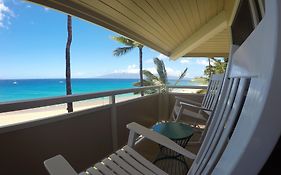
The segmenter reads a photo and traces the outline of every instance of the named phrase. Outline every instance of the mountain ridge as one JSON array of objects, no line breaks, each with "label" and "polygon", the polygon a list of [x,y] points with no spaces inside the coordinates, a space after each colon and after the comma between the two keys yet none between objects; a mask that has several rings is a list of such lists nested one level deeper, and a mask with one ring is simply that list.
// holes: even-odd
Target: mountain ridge
[{"label": "mountain ridge", "polygon": [[[137,73],[109,73],[111,74],[107,74],[95,77],[96,78],[111,78],[115,79],[113,78],[120,79],[139,79],[139,74]],[[176,76],[169,76],[168,74],[168,79],[178,79],[178,77]],[[189,78],[185,77],[184,79],[189,80],[193,78]]]}]

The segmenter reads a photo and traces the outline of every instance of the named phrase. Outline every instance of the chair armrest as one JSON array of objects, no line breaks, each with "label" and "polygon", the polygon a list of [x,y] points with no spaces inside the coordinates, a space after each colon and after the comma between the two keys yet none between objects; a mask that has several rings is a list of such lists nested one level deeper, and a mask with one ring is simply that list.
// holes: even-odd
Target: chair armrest
[{"label": "chair armrest", "polygon": [[71,166],[66,160],[63,156],[59,155],[56,156],[51,158],[44,161],[44,164],[46,168],[50,175],[78,175],[78,174]]},{"label": "chair armrest", "polygon": [[134,122],[131,123],[127,125],[127,127],[130,131],[130,135],[132,131],[133,132],[143,136],[144,137],[155,142],[168,148],[180,154],[193,160],[196,158],[196,155],[191,152],[180,146],[176,143],[168,138],[162,135]]},{"label": "chair armrest", "polygon": [[181,105],[184,107],[190,107],[195,108],[201,110],[208,111],[212,112],[212,110],[199,106],[193,105],[188,103],[182,102],[180,102],[180,106]]},{"label": "chair armrest", "polygon": [[175,99],[180,101],[181,102],[189,103],[190,104],[200,107],[201,105],[202,104],[193,100],[188,99],[176,96],[175,95]]}]

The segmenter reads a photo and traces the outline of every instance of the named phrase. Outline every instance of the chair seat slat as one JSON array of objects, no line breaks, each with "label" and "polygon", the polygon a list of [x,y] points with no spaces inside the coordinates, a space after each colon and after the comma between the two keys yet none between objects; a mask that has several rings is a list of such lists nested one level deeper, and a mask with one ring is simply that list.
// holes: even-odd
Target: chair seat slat
[{"label": "chair seat slat", "polygon": [[85,171],[91,175],[102,175],[98,170],[92,167],[89,168]]},{"label": "chair seat slat", "polygon": [[117,164],[128,172],[130,172],[132,174],[137,175],[141,175],[141,173],[139,172],[134,168],[126,162],[123,160],[118,156],[114,154],[113,153],[110,157],[112,160],[116,162],[116,164]]},{"label": "chair seat slat", "polygon": [[124,146],[123,149],[136,159],[136,160],[140,162],[144,165],[149,169],[155,173],[155,174],[168,175],[168,174],[153,164],[138,153],[130,147],[128,146]]},{"label": "chair seat slat", "polygon": [[104,174],[109,175],[114,175],[113,171],[105,166],[105,164],[103,164],[99,162],[100,163],[95,164],[95,167]]},{"label": "chair seat slat", "polygon": [[116,153],[125,160],[133,167],[139,171],[146,175],[154,175],[154,173],[152,172],[143,165],[137,161],[128,154],[123,150],[118,150]]},{"label": "chair seat slat", "polygon": [[119,166],[111,160],[107,158],[102,161],[102,162],[110,168],[119,175],[130,175],[125,171]]}]

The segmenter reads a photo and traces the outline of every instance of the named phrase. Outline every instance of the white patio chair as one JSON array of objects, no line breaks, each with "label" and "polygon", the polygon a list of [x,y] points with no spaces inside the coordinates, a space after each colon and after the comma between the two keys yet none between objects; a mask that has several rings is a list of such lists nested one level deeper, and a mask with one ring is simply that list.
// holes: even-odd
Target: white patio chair
[{"label": "white patio chair", "polygon": [[[208,118],[208,117],[215,108],[221,91],[221,89],[223,82],[224,74],[215,74],[213,75],[212,75],[208,86],[207,91],[203,99],[202,103],[199,103],[195,101],[188,99],[175,96],[176,100],[171,116],[171,120],[178,121],[182,119],[181,117],[191,117],[194,121],[193,125],[197,125],[196,121],[203,121],[203,123],[207,122]],[[204,113],[206,114],[204,117]]]},{"label": "white patio chair", "polygon": [[[126,175],[130,173],[136,175],[147,174],[151,174],[168,175],[165,172],[147,160],[134,150],[133,147],[135,145],[135,141],[138,135],[141,135],[146,138],[164,146],[190,159],[195,160],[196,155],[180,146],[171,140],[164,136],[142,126],[136,123],[131,123],[126,126],[130,131],[128,142],[128,144],[121,149],[112,154],[107,158],[104,159],[100,162],[89,168],[84,172],[79,173],[79,175],[85,175],[87,174],[96,175],[100,175],[104,174],[109,175],[117,174]],[[78,174],[64,158],[62,155],[58,155],[43,162],[50,175],[78,175]]]},{"label": "white patio chair", "polygon": [[[204,97],[202,103],[199,103],[191,100],[176,96],[176,101],[171,116],[171,120],[178,122],[178,121],[182,121],[194,127],[194,131],[197,132],[202,133],[199,135],[199,139],[195,140],[189,142],[189,144],[201,144],[205,136],[212,117],[213,112],[218,102],[219,96],[220,96],[223,83],[224,82],[225,86],[227,86],[228,81],[223,81],[224,80],[224,74],[215,74],[211,77],[207,90],[207,92]],[[200,128],[200,124],[205,126]]]},{"label": "white patio chair", "polygon": [[[194,160],[188,174],[208,174],[212,171],[229,141],[229,138],[233,130],[240,115],[241,109],[243,106],[249,85],[250,80],[247,78],[231,78],[226,86],[222,89],[222,94],[225,98],[219,100],[218,105],[221,107],[215,109],[208,131],[197,155],[183,148],[168,138],[142,126],[136,123],[131,123],[126,126],[130,131],[128,142],[128,144],[108,157],[97,163],[92,167],[88,168],[85,172],[81,172],[79,175],[83,175],[89,174],[93,175],[130,174],[157,174],[166,175],[167,173],[157,167],[143,157],[133,149],[137,136],[141,135],[146,138],[164,146],[192,160]],[[64,158],[60,155],[58,155],[45,161],[44,163],[50,175],[78,175],[78,174]]]}]

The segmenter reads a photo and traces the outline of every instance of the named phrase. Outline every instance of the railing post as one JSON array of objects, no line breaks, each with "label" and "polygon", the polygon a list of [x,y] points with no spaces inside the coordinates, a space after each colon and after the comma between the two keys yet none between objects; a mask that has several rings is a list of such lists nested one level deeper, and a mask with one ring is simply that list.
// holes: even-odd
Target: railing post
[{"label": "railing post", "polygon": [[115,99],[115,95],[111,95],[113,96],[109,96],[109,102],[111,105],[111,123],[112,137],[112,141],[113,151],[116,151],[118,148],[118,142],[117,125],[117,117],[116,108]]},{"label": "railing post", "polygon": [[158,90],[158,95],[159,93],[158,100],[158,121],[160,121],[164,119],[163,116],[164,115],[163,110],[163,99],[161,91],[161,87],[159,87]]}]

